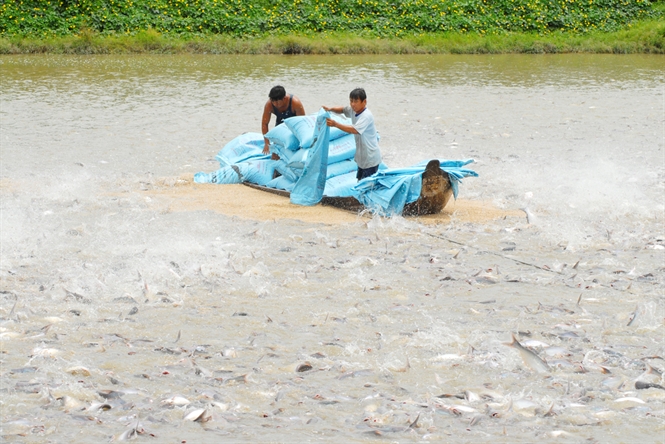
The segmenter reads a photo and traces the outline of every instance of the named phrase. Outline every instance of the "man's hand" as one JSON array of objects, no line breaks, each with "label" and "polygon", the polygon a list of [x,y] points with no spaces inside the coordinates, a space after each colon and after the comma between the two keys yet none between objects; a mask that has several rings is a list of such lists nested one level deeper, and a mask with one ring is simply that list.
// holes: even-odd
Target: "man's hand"
[{"label": "man's hand", "polygon": [[322,106],[323,109],[328,112],[331,112],[339,114],[343,113],[343,109],[345,109],[341,106],[333,106],[335,107]]},{"label": "man's hand", "polygon": [[327,126],[331,127],[335,127],[347,133],[352,134],[359,134],[357,130],[351,125],[346,125],[339,122],[335,120],[328,118],[327,117],[326,122]]},{"label": "man's hand", "polygon": [[269,146],[269,142],[266,138],[266,140],[264,145],[263,154],[269,154],[270,152]]}]

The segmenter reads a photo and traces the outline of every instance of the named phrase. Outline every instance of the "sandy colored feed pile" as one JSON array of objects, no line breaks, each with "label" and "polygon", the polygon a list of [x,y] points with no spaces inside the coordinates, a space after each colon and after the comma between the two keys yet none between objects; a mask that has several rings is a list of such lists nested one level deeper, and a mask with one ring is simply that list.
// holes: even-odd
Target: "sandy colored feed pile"
[{"label": "sandy colored feed pile", "polygon": [[[320,205],[308,207],[291,204],[289,198],[254,189],[240,184],[231,185],[201,184],[194,183],[184,175],[182,178],[161,181],[153,188],[144,192],[152,198],[155,205],[163,205],[170,211],[186,211],[209,210],[227,215],[256,220],[293,219],[313,223],[339,224],[356,222],[359,217],[370,219],[369,213],[361,216],[354,213],[332,207]],[[487,202],[481,202],[460,199],[451,201],[441,213],[416,218],[419,222],[430,224],[447,224],[453,216],[456,221],[480,223],[491,220],[508,217],[525,218],[524,212],[517,210],[502,210]]]}]

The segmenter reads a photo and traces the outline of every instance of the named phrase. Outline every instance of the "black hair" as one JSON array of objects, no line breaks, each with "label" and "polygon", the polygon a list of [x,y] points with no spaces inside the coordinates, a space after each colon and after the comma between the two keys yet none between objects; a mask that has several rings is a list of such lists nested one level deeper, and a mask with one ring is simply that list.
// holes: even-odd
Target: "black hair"
[{"label": "black hair", "polygon": [[362,88],[356,88],[350,92],[350,99],[356,99],[361,101],[365,101],[367,97],[366,94],[365,90]]},{"label": "black hair", "polygon": [[279,86],[275,86],[270,90],[269,95],[269,97],[271,101],[276,101],[281,100],[285,97],[286,93],[285,88],[282,86],[277,85]]}]

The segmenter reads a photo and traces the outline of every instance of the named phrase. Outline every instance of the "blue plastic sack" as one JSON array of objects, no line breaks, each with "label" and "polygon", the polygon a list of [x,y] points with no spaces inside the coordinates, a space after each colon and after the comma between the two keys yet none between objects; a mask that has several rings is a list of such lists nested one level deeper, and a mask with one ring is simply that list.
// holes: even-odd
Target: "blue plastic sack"
[{"label": "blue plastic sack", "polygon": [[303,169],[307,161],[310,151],[309,149],[300,149],[293,154],[286,162],[288,166],[292,168]]},{"label": "blue plastic sack", "polygon": [[[355,137],[351,134],[347,134],[347,135],[329,142],[328,155],[328,165],[354,158],[356,148],[355,143]],[[304,168],[310,154],[310,149],[300,149],[292,154],[286,163],[292,168]]]},{"label": "blue plastic sack", "polygon": [[313,135],[315,127],[316,117],[315,115],[307,115],[305,116],[297,116],[288,118],[284,120],[284,125],[286,125],[296,137],[299,141],[299,146],[302,148],[308,148],[311,146],[313,139]]},{"label": "blue plastic sack", "polygon": [[241,183],[241,174],[239,168],[234,165],[222,166],[219,170],[211,173],[207,173],[199,172],[194,175],[194,183],[200,183],[225,184],[234,184]]},{"label": "blue plastic sack", "polygon": [[[296,116],[284,120],[284,124],[288,126],[292,133],[296,136],[300,143],[300,148],[310,148],[314,142],[315,127],[317,115],[308,115],[306,116]],[[328,139],[330,141],[335,140],[349,134],[337,128],[329,128]],[[329,114],[330,118],[345,124],[351,124],[351,121],[342,116]]]},{"label": "blue plastic sack", "polygon": [[280,159],[286,162],[290,162],[291,158],[299,152],[297,151],[293,151],[287,148],[274,144],[270,144],[270,152],[278,155]]},{"label": "blue plastic sack", "polygon": [[281,124],[276,126],[265,134],[265,138],[269,140],[271,144],[277,145],[282,148],[290,150],[296,150],[300,147],[300,143],[298,139],[293,133],[288,126],[284,124]]},{"label": "blue plastic sack", "polygon": [[266,184],[266,187],[283,190],[290,192],[292,191],[294,187],[296,182],[292,180],[285,176],[279,176]]},{"label": "blue plastic sack", "polygon": [[220,166],[230,165],[252,159],[265,159],[271,157],[262,153],[265,143],[262,134],[258,133],[249,132],[241,135],[233,139],[222,148],[216,156],[216,159],[220,162]]},{"label": "blue plastic sack", "polygon": [[194,175],[194,182],[199,183],[230,184],[241,183],[245,181],[261,185],[265,185],[273,179],[275,168],[275,162],[269,159],[264,160],[251,160],[232,165],[223,166],[218,170],[212,173],[205,173],[199,172]]},{"label": "blue plastic sack", "polygon": [[335,197],[344,197],[355,196],[356,192],[352,190],[357,183],[356,171],[352,171],[352,172],[327,179],[324,191],[324,196]]},{"label": "blue plastic sack", "polygon": [[269,160],[252,160],[235,165],[239,167],[241,174],[241,180],[260,185],[265,185],[273,179],[275,168],[275,161]]},{"label": "blue plastic sack", "polygon": [[329,146],[328,163],[330,164],[354,158],[356,150],[355,139],[354,134],[344,133],[343,136],[330,142]]},{"label": "blue plastic sack", "polygon": [[355,161],[351,159],[339,162],[328,164],[327,173],[327,180],[340,175],[346,174],[350,172],[356,172],[358,167]]},{"label": "blue plastic sack", "polygon": [[326,111],[321,109],[317,115],[314,134],[315,144],[310,148],[307,162],[304,167],[302,175],[295,185],[291,193],[290,198],[291,203],[302,205],[314,205],[321,201],[325,187],[327,171],[330,127],[327,126],[326,119],[331,115]]},{"label": "blue plastic sack", "polygon": [[283,160],[275,161],[275,170],[279,172],[283,176],[287,177],[291,181],[295,183],[302,174],[302,169],[296,170],[289,167]]}]

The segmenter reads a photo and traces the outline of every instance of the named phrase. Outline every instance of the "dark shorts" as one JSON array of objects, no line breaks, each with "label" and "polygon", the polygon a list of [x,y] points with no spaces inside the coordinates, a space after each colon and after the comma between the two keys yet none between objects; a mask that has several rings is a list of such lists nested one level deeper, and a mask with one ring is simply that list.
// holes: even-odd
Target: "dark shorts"
[{"label": "dark shorts", "polygon": [[378,165],[376,166],[364,169],[359,167],[358,166],[357,174],[356,176],[358,181],[362,179],[370,176],[374,174],[378,171]]}]

